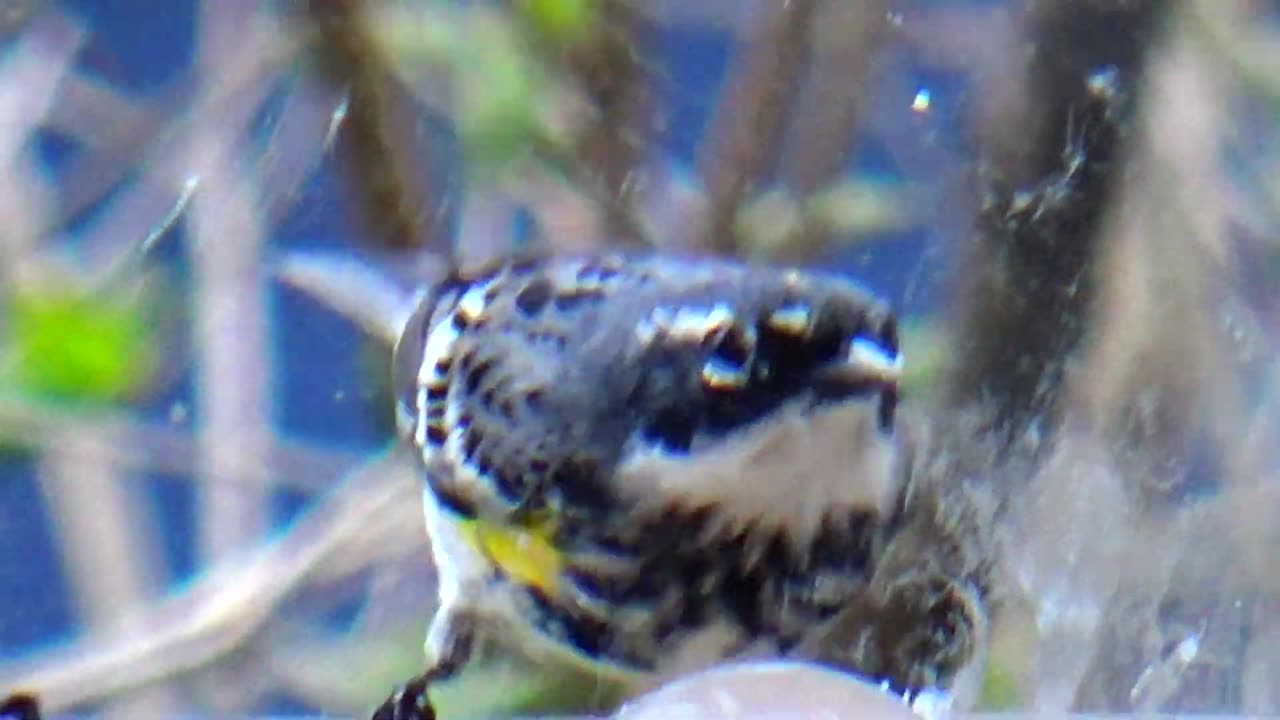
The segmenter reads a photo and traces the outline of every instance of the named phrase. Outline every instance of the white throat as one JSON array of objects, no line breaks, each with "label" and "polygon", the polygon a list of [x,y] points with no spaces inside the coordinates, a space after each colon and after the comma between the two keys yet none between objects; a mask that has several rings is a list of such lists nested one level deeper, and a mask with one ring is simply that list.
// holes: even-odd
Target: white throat
[{"label": "white throat", "polygon": [[892,436],[879,429],[875,403],[853,401],[827,408],[784,407],[768,419],[717,446],[684,456],[669,454],[657,448],[637,450],[618,470],[619,490],[656,509],[671,504],[689,507],[714,507],[718,510],[708,530],[734,529],[749,525],[781,531],[802,542],[814,538],[826,514],[843,509],[861,509],[889,516],[899,491],[896,464],[898,446]]}]

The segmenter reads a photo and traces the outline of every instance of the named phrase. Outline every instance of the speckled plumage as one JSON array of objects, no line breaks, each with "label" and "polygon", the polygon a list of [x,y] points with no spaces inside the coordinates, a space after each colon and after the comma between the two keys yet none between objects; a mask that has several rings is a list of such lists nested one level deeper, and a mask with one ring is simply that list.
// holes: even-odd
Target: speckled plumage
[{"label": "speckled plumage", "polygon": [[[933,547],[903,564],[901,530],[929,525],[908,512],[916,486],[894,419],[900,363],[894,317],[885,304],[852,282],[834,275],[743,266],[725,261],[595,257],[509,262],[472,277],[447,280],[423,297],[396,351],[396,377],[402,430],[423,456],[426,520],[441,581],[441,606],[428,638],[428,680],[455,673],[478,642],[493,641],[651,682],[734,656],[800,655],[859,671],[906,693],[946,686],[974,655],[983,612],[964,559],[938,562]],[[554,550],[556,577],[539,582],[513,572],[477,547],[465,529],[474,522],[540,531]],[[427,717],[421,683],[384,704],[377,717]],[[902,566],[891,579],[877,572],[887,552]]]}]

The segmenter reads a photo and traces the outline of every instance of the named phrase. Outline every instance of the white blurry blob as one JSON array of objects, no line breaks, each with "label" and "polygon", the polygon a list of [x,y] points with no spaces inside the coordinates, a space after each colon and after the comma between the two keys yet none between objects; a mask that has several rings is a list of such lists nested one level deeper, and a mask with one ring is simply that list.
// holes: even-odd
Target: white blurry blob
[{"label": "white blurry blob", "polygon": [[1134,710],[1145,713],[1153,713],[1175,694],[1185,671],[1199,654],[1203,628],[1199,632],[1189,635],[1174,645],[1156,661],[1146,667],[1137,679],[1130,692],[1130,699]]},{"label": "white blurry blob", "polygon": [[767,661],[724,665],[683,678],[630,701],[613,716],[612,720],[831,720],[838,718],[872,718],[888,720],[920,720],[902,698],[852,675],[801,662]]}]

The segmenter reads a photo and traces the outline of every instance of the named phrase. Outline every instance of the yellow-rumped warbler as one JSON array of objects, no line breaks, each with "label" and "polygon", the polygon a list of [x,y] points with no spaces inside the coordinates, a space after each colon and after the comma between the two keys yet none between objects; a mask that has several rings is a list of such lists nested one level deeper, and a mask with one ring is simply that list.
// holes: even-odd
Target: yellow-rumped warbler
[{"label": "yellow-rumped warbler", "polygon": [[423,296],[396,348],[395,377],[401,430],[422,454],[426,524],[440,581],[440,605],[427,637],[427,670],[388,699],[374,718],[434,718],[426,689],[459,671],[482,641],[634,679],[642,686],[734,656],[796,656],[844,667],[907,694],[948,687],[977,656],[984,621],[979,580],[944,559],[954,551],[894,542],[913,521],[911,467],[894,419],[901,365],[895,318],[886,304],[852,282],[832,274],[748,266],[728,261],[605,257],[508,261],[470,277],[451,277]]}]

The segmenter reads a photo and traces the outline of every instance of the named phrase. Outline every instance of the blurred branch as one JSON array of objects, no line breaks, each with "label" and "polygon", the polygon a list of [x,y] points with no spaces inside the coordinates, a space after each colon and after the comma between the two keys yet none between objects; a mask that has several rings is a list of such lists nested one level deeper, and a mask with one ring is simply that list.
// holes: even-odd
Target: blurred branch
[{"label": "blurred branch", "polygon": [[1185,498],[1188,467],[1198,445],[1215,434],[1220,442],[1236,443],[1244,429],[1210,426],[1242,422],[1244,415],[1231,339],[1219,322],[1217,310],[1225,305],[1230,282],[1228,185],[1219,156],[1231,93],[1224,66],[1190,42],[1182,22],[1175,22],[1158,47],[1147,77],[1127,171],[1139,179],[1117,187],[1115,205],[1100,233],[1104,241],[1097,270],[1097,322],[1091,327],[1078,378],[1070,386],[1072,407],[1114,444],[1114,452],[1130,467],[1130,475],[1147,481],[1137,489],[1153,508]]},{"label": "blurred branch", "polygon": [[352,258],[315,253],[296,252],[285,255],[277,265],[277,274],[283,282],[304,292],[355,324],[368,336],[391,348],[398,342],[408,316],[414,308],[413,293],[400,290],[387,276],[372,269],[367,264]]},{"label": "blurred branch", "polygon": [[1172,3],[1093,0],[1069,5],[1046,1],[1031,4],[1027,35],[1030,52],[1020,105],[1003,108],[982,131],[984,136],[983,195],[976,236],[964,254],[958,275],[954,366],[948,379],[950,404],[962,404],[976,397],[996,412],[995,422],[1001,435],[1010,440],[1042,422],[1052,427],[1064,371],[1086,327],[1085,316],[1096,295],[1095,262],[1101,240],[1100,227],[1125,167],[1123,147],[1131,121],[1134,90],[1143,77],[1149,46]]},{"label": "blurred branch", "polygon": [[631,4],[621,0],[605,0],[599,3],[599,14],[585,39],[566,47],[566,65],[585,93],[590,104],[589,114],[576,139],[576,152],[582,165],[581,172],[591,184],[598,187],[608,230],[613,239],[639,247],[652,247],[654,240],[636,211],[635,195],[642,190],[643,165],[652,144],[653,126],[652,91],[640,58],[641,34],[646,25],[637,18]]},{"label": "blurred branch", "polygon": [[300,5],[316,36],[310,47],[322,75],[349,92],[341,139],[337,146],[365,221],[376,241],[392,248],[408,249],[430,247],[442,248],[444,227],[423,204],[440,202],[440,191],[426,169],[432,164],[423,158],[427,150],[416,127],[416,109],[409,104],[407,94],[398,89],[392,68],[372,34],[363,0],[310,0]]},{"label": "blurred branch", "polygon": [[[68,78],[47,119],[49,126],[86,146],[82,157],[72,159],[58,198],[58,217],[54,225],[55,229],[65,229],[98,204],[111,190],[140,168],[139,158],[159,158],[172,153],[176,133],[172,129],[173,117],[181,115],[193,91],[192,84],[182,83],[159,93],[159,97],[143,102],[135,101],[97,79],[72,74]],[[141,214],[134,220],[146,226],[164,213],[160,210]],[[166,186],[161,203],[167,202],[173,195],[171,188]]]},{"label": "blurred branch", "polygon": [[[56,435],[42,459],[41,486],[52,513],[74,597],[88,633],[138,632],[137,618],[128,612],[154,597],[161,585],[158,533],[137,488],[126,483],[117,466],[106,461],[119,437],[109,424],[99,423]],[[146,716],[172,715],[182,709],[174,689],[156,685],[108,704],[103,717],[124,719]]]},{"label": "blurred branch", "polygon": [[[1107,228],[1098,300],[1100,321],[1094,328],[1077,382],[1071,382],[1073,413],[1103,438],[1126,479],[1134,514],[1131,524],[1164,529],[1159,536],[1135,539],[1137,547],[1150,547],[1172,565],[1161,583],[1137,574],[1125,577],[1103,620],[1106,628],[1095,664],[1076,698],[1078,708],[1116,711],[1241,712],[1243,670],[1261,589],[1253,582],[1239,547],[1224,541],[1233,527],[1261,542],[1267,531],[1243,529],[1231,507],[1233,495],[1254,483],[1259,469],[1238,466],[1248,422],[1238,344],[1221,319],[1228,297],[1235,292],[1230,264],[1228,186],[1220,155],[1234,91],[1228,59],[1195,41],[1185,3],[1175,15],[1149,69],[1130,172],[1142,182],[1125,182]],[[1240,12],[1239,3],[1217,3],[1224,16]],[[1132,615],[1125,623],[1110,620],[1122,612]],[[1168,648],[1195,648],[1174,656]]]},{"label": "blurred branch", "polygon": [[146,631],[92,636],[74,646],[17,666],[0,666],[0,688],[25,688],[38,693],[50,712],[62,712],[197,670],[253,641],[278,607],[334,561],[352,565],[351,548],[361,546],[382,554],[424,553],[425,537],[413,537],[407,528],[421,528],[417,482],[403,456],[391,451],[367,464],[295,522],[289,531],[248,557],[226,559],[177,596],[136,612],[137,624]]},{"label": "blurred branch", "polygon": [[1099,387],[1094,373],[1070,374],[1095,316],[1103,267],[1115,241],[1110,225],[1133,172],[1131,142],[1141,89],[1153,63],[1153,49],[1175,4],[1140,0],[1094,0],[1066,5],[1045,0],[1028,4],[1022,33],[1029,57],[1013,92],[992,91],[1004,102],[984,108],[979,175],[981,202],[974,239],[960,252],[951,334],[952,366],[945,378],[944,403],[953,408],[978,406],[1011,461],[1028,464],[1019,473],[999,473],[994,482],[1009,504],[1000,525],[1005,591],[1022,590],[1033,611],[1034,657],[1006,661],[1033,665],[1025,703],[1041,712],[1066,712],[1076,708],[1082,683],[1098,668],[1105,674],[1119,648],[1102,649],[1115,632],[1113,612],[1127,608],[1117,590],[1127,579],[1147,587],[1163,587],[1172,566],[1164,555],[1154,562],[1149,550],[1173,531],[1168,524],[1137,523],[1128,478],[1113,456],[1110,440],[1077,423],[1058,433],[1075,393]]},{"label": "blurred branch", "polygon": [[[205,106],[236,114],[239,124],[225,128],[227,135],[238,140],[254,118],[251,111],[262,106],[296,52],[297,43],[258,27],[249,27],[245,46],[255,48],[222,70],[215,81],[198,88],[194,81],[182,80],[142,104],[90,78],[69,74],[46,122],[87,147],[82,157],[72,162],[59,193],[58,219],[50,227],[62,231],[103,202],[103,198],[121,186],[126,189],[103,208],[99,217],[77,234],[81,271],[92,285],[132,281],[145,263],[154,244],[168,233],[186,211],[199,186],[201,168],[185,143],[204,124],[215,121],[200,112]],[[290,87],[273,132],[254,165],[260,183],[256,201],[267,222],[278,220],[296,198],[297,189],[321,161],[328,142],[335,100],[303,80]]]},{"label": "blurred branch", "polygon": [[699,164],[709,198],[707,210],[694,234],[693,247],[731,255],[737,247],[736,225],[739,207],[747,191],[776,160],[781,130],[809,49],[810,25],[818,0],[790,0],[771,4],[759,27],[741,53],[709,122]]},{"label": "blurred branch", "polygon": [[[810,53],[812,61],[793,108],[783,147],[781,172],[785,183],[801,198],[807,198],[840,178],[860,137],[859,130],[868,107],[875,101],[871,88],[880,50],[890,35],[889,17],[892,4],[886,0],[872,0],[864,2],[827,2],[817,10],[813,26],[814,42]],[[788,259],[803,258],[826,246],[831,236],[830,227],[821,222],[805,222],[796,237],[791,238],[782,248],[782,257]]]},{"label": "blurred branch", "polygon": [[[198,182],[199,170],[185,144],[194,127],[211,120],[202,108],[239,109],[241,125],[227,128],[228,135],[238,138],[253,117],[242,113],[244,108],[260,108],[296,54],[298,42],[252,23],[246,28],[245,47],[254,49],[222,69],[215,84],[184,78],[142,102],[95,79],[74,73],[67,76],[45,123],[86,147],[83,155],[72,160],[58,196],[58,217],[49,227],[62,232],[102,203],[104,197],[123,184],[128,189],[101,209],[101,216],[77,234],[84,273],[104,282],[132,276],[154,242],[168,232],[185,211]],[[287,138],[278,133],[265,145],[261,158],[263,177],[259,201],[268,217],[279,218],[299,184],[321,159],[326,137],[301,131],[312,116],[320,115],[327,131],[334,104],[303,85],[290,91],[277,123],[289,130]]]},{"label": "blurred branch", "polygon": [[[76,434],[106,423],[120,436],[120,442],[96,449],[96,456],[120,471],[138,474],[149,473],[187,478],[194,476],[197,463],[196,441],[183,429],[145,422],[124,414],[115,414],[98,411],[83,417],[58,406],[48,406],[7,397],[0,400],[0,439],[24,444],[40,450],[56,449],[56,439],[66,434]],[[259,466],[244,468],[245,474],[214,477],[209,479],[225,487],[250,485],[262,488],[287,487],[306,492],[321,492],[330,488],[337,477],[355,465],[361,456],[281,438],[274,446],[268,460]],[[64,457],[70,457],[71,449],[63,448]],[[86,456],[81,462],[91,462]]]},{"label": "blurred branch", "polygon": [[346,112],[347,100],[342,93],[306,75],[298,75],[290,87],[276,121],[254,168],[256,184],[263,194],[259,204],[268,224],[273,226],[285,219],[287,213],[295,209],[307,182],[314,177],[316,170],[327,158]]},{"label": "blurred branch", "polygon": [[268,33],[244,31],[255,26],[257,3],[237,2],[201,3],[196,66],[204,92],[197,106],[200,122],[191,124],[184,149],[198,189],[191,204],[188,241],[192,255],[198,409],[200,419],[199,556],[202,562],[213,563],[262,540],[268,529],[267,494],[218,484],[215,478],[244,475],[267,461],[272,444],[269,341],[261,253],[267,231],[257,203],[257,191],[240,170],[237,139],[241,128],[247,127],[258,105],[212,105],[222,78],[234,74],[233,68],[259,64],[271,42]]},{"label": "blurred branch", "polygon": [[4,262],[0,268],[0,286],[40,280],[41,269],[37,257],[52,212],[52,194],[39,178],[28,141],[49,111],[63,76],[68,73],[85,38],[85,28],[68,16],[50,12],[34,19],[6,55],[0,71],[0,145],[0,215],[6,219],[0,231],[0,249],[4,255]]},{"label": "blurred branch", "polygon": [[[1207,2],[1203,0],[1192,0],[1188,5],[1185,22],[1187,31],[1195,38],[1201,40],[1223,61],[1230,64],[1236,73],[1238,80],[1263,96],[1273,101],[1280,97],[1280,39],[1274,24],[1268,22],[1269,4],[1253,0],[1232,0],[1228,2]],[[1241,23],[1242,18],[1249,20]]]}]

